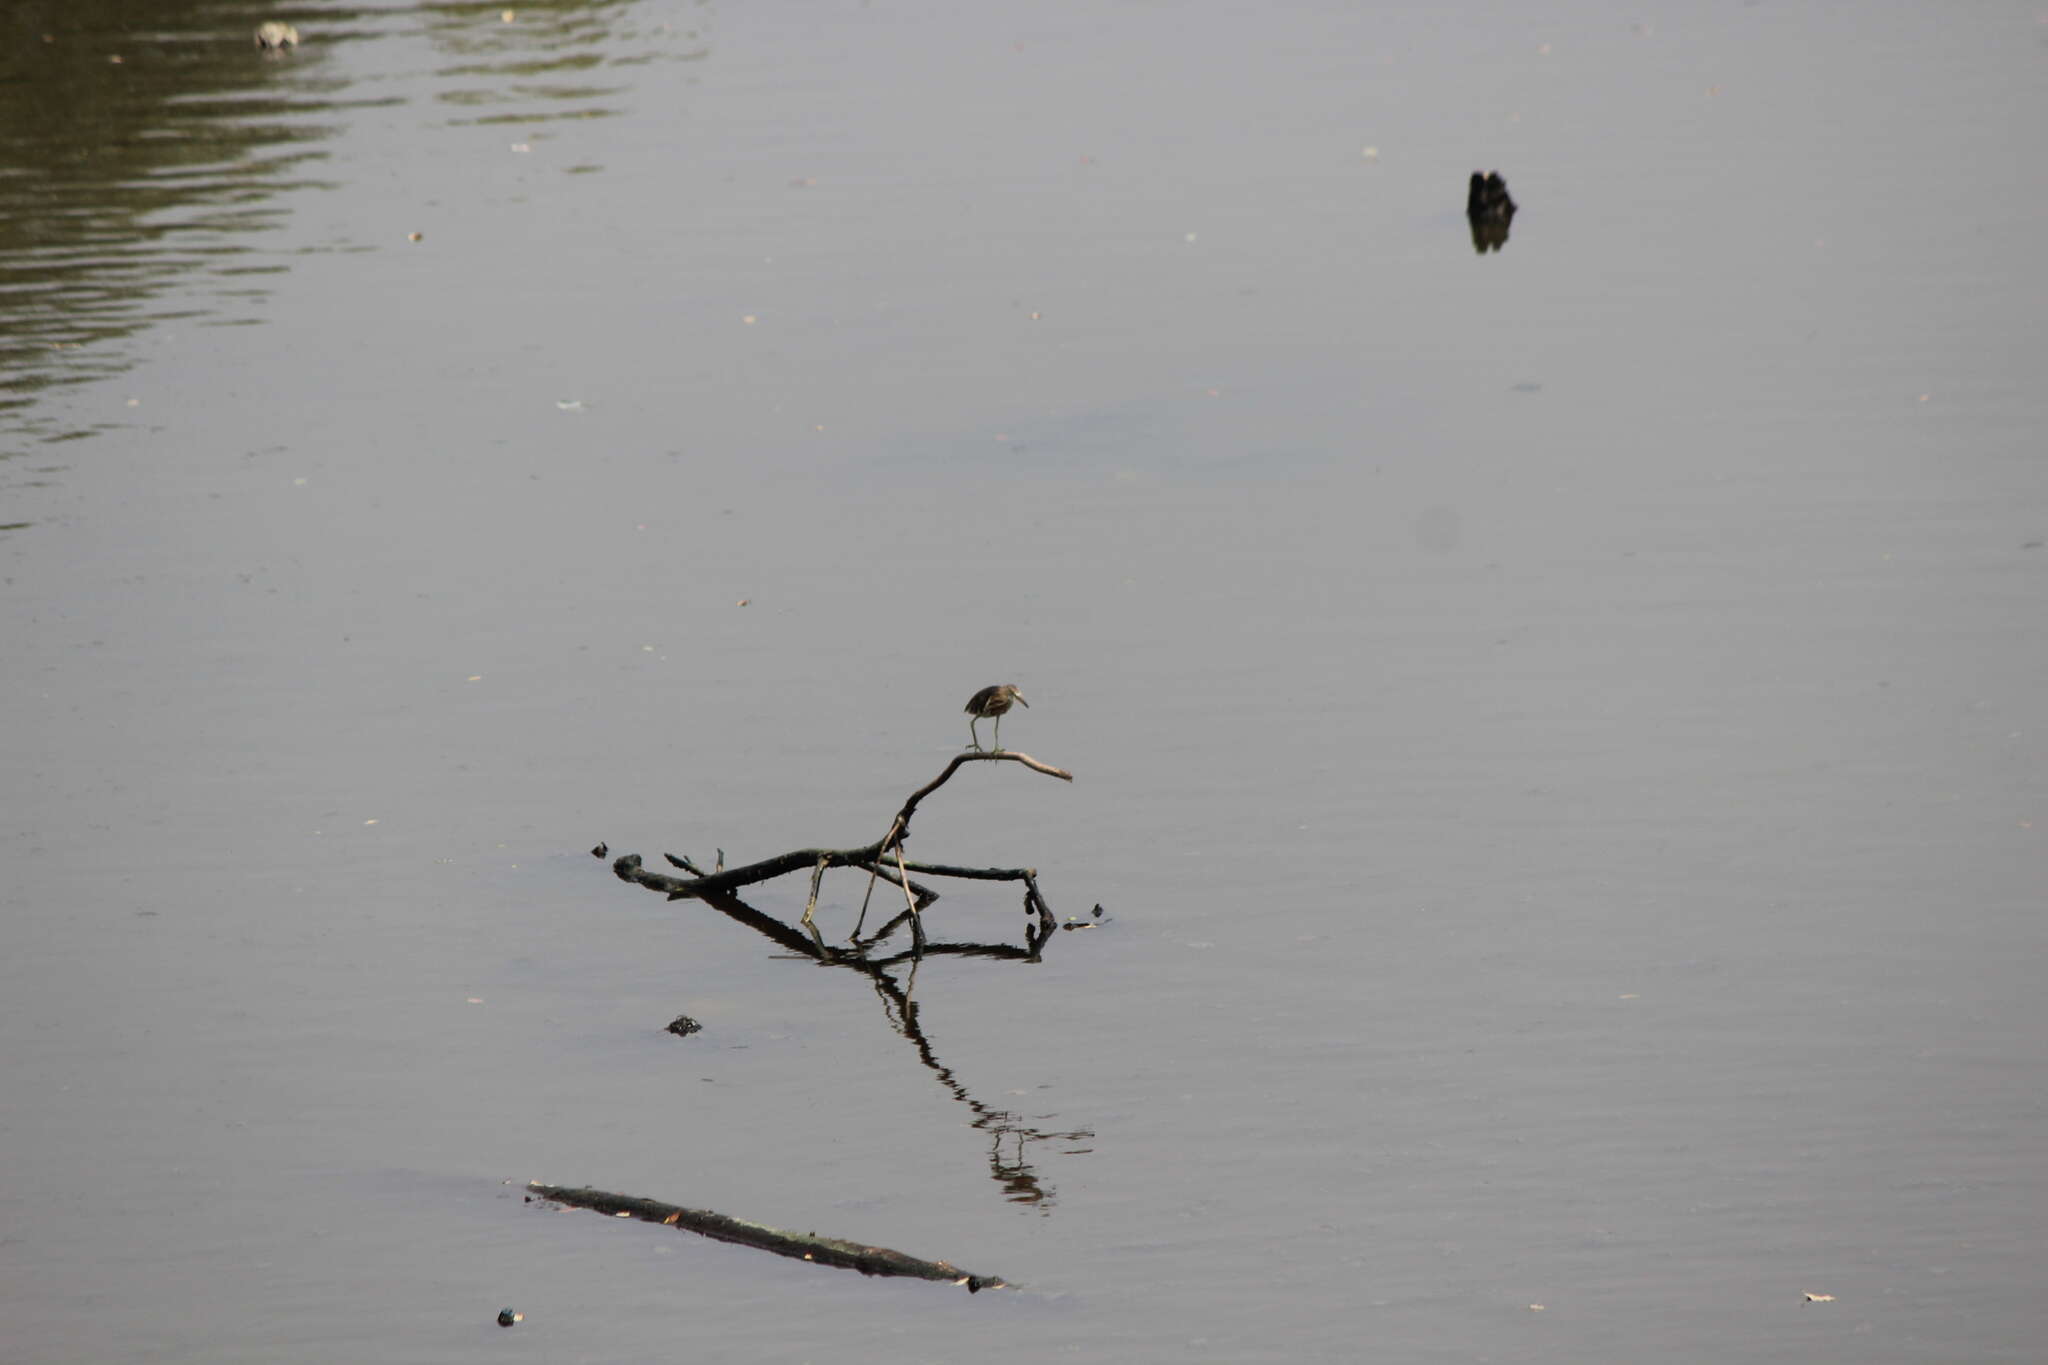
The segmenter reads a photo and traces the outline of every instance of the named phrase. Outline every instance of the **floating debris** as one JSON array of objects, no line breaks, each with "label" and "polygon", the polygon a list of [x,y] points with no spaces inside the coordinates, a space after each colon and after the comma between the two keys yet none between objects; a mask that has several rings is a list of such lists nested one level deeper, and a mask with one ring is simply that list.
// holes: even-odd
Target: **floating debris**
[{"label": "floating debris", "polygon": [[560,1205],[579,1207],[623,1219],[636,1219],[690,1231],[714,1240],[748,1246],[798,1260],[859,1271],[862,1275],[914,1277],[960,1285],[973,1293],[986,1289],[1014,1287],[1000,1277],[970,1274],[947,1262],[921,1259],[888,1248],[819,1235],[782,1230],[708,1210],[685,1208],[652,1200],[586,1188],[568,1188],[530,1182],[527,1195]]},{"label": "floating debris", "polygon": [[502,1327],[510,1327],[523,1320],[523,1314],[507,1306],[501,1310],[496,1319],[498,1324]]},{"label": "floating debris", "polygon": [[1501,249],[1507,242],[1512,221],[1518,209],[1498,171],[1482,173],[1475,170],[1469,178],[1467,214],[1475,249],[1480,254]]}]

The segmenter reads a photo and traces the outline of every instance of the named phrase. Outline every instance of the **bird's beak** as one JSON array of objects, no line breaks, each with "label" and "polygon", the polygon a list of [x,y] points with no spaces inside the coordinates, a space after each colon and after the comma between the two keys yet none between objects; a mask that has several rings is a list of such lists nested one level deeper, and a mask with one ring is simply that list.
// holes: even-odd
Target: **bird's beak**
[{"label": "bird's beak", "polygon": [[1018,703],[1024,705],[1028,710],[1029,704],[1021,693],[1013,693],[1013,699]]}]

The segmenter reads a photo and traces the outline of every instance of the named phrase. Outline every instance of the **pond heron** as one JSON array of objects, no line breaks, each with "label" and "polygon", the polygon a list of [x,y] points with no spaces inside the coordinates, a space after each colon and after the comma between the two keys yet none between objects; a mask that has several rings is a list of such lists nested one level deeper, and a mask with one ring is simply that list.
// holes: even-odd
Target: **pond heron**
[{"label": "pond heron", "polygon": [[1000,718],[1012,709],[1013,704],[1029,705],[1015,685],[1001,684],[982,688],[970,698],[965,708],[966,713],[970,715],[970,737],[976,751],[981,750],[976,727],[980,718],[995,718],[994,749],[1000,753]]}]

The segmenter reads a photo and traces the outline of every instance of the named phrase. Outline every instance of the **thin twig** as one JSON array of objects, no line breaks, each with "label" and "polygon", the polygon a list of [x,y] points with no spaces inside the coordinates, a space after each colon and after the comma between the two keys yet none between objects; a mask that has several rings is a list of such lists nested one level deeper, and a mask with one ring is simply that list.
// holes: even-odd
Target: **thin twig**
[{"label": "thin twig", "polygon": [[811,925],[817,904],[822,878],[830,862],[829,855],[820,857],[812,874],[808,901],[800,922],[807,927]]},{"label": "thin twig", "polygon": [[[917,908],[921,911],[941,898],[940,892],[911,880],[908,884],[917,897]],[[871,874],[870,887],[876,878],[902,886],[897,873],[893,872],[885,865],[878,862],[864,865]],[[913,870],[923,870],[917,862],[909,862],[904,865]]]},{"label": "thin twig", "polygon": [[876,881],[881,872],[880,865],[873,863],[869,863],[865,865],[870,872],[870,880],[864,894],[861,908],[855,928],[849,938],[850,942],[858,939],[869,906]]},{"label": "thin twig", "polygon": [[920,908],[911,896],[908,873],[904,868],[900,838],[894,847],[902,886],[905,892],[915,951],[921,957],[925,944]]}]

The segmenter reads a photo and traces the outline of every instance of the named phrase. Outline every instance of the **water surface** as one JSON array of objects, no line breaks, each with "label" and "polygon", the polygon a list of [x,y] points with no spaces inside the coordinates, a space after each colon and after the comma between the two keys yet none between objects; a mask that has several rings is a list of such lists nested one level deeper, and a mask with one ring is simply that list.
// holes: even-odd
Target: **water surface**
[{"label": "water surface", "polygon": [[[108,2],[9,13],[0,283],[7,882],[0,1312],[19,1360],[844,1360],[2033,1360],[2042,1326],[2030,1252],[2043,1216],[2043,589],[2048,586],[2036,180],[2044,28],[2026,8],[1552,9],[1059,5],[1002,16],[949,6],[307,5],[283,59],[248,41],[262,8]],[[914,855],[1035,867],[1056,912],[1108,920],[1052,940],[1041,963],[939,957],[890,988],[804,960],[711,910],[620,884],[587,849],[730,859],[871,839],[965,739],[964,699],[995,680],[1024,687],[1004,741],[1076,772],[1072,787],[994,764],[963,772],[917,818]],[[524,1180],[597,1186],[943,1258],[1022,1283],[1015,1295],[873,1280],[520,1200]],[[935,937],[1022,943],[1015,891],[963,886],[930,912]],[[1460,211],[1472,169],[1500,169],[1523,206],[1503,251],[1477,255]],[[819,920],[843,936],[863,885],[828,879]],[[800,877],[754,899],[793,919]]]}]

